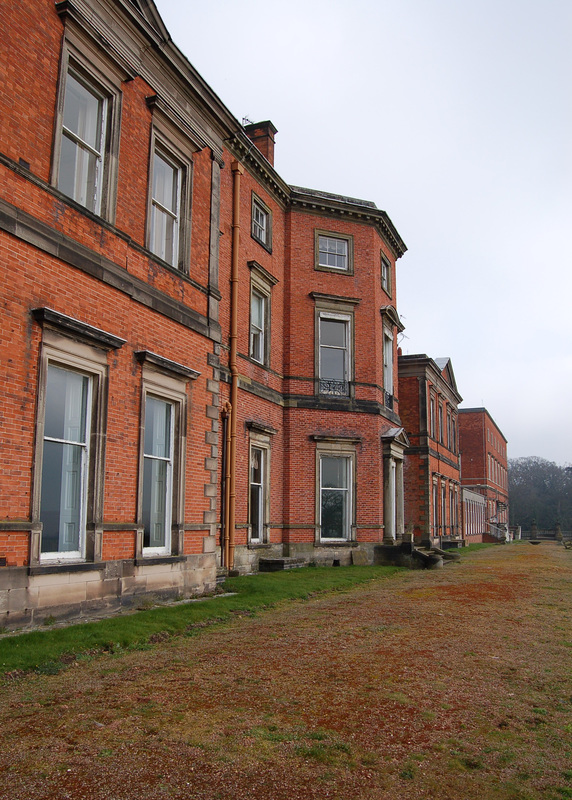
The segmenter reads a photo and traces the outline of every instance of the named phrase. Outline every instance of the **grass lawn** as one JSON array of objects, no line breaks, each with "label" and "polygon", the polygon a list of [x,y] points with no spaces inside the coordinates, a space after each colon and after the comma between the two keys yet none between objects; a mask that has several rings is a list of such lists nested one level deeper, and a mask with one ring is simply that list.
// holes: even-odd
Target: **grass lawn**
[{"label": "grass lawn", "polygon": [[159,640],[178,635],[193,635],[208,625],[227,621],[240,612],[251,614],[286,601],[301,600],[320,593],[347,590],[356,585],[369,581],[386,579],[400,569],[395,567],[352,566],[339,568],[307,567],[273,573],[264,573],[227,579],[223,587],[227,595],[163,605],[93,622],[36,630],[15,635],[3,634],[0,638],[0,674],[19,670],[35,670],[48,674],[55,674],[75,659],[90,658],[96,653],[148,648]]}]

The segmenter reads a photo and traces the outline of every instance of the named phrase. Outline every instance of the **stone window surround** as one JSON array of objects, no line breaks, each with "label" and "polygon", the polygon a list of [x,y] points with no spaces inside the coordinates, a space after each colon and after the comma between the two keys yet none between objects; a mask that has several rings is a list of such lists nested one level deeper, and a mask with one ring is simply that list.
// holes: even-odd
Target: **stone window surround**
[{"label": "stone window surround", "polygon": [[[252,423],[248,426],[249,430],[248,487],[249,485],[248,498],[248,545],[257,546],[268,544],[268,532],[270,516],[270,488],[271,466],[271,429]],[[252,539],[251,508],[250,475],[250,467],[253,447],[260,449],[264,452],[263,477],[263,497],[262,501],[263,507],[263,530],[261,539]]]},{"label": "stone window surround", "polygon": [[[335,546],[341,543],[356,543],[356,511],[357,505],[355,493],[357,464],[357,447],[363,440],[354,438],[331,437],[319,435],[311,437],[316,443],[315,459],[315,546],[322,546],[330,544]],[[350,462],[349,473],[349,482],[348,501],[350,506],[348,515],[349,521],[347,536],[339,539],[328,538],[321,539],[321,460],[322,456],[347,458]]]},{"label": "stone window surround", "polygon": [[[270,253],[272,252],[272,212],[266,203],[252,190],[251,201],[251,237]],[[254,218],[255,208],[265,216],[265,238],[259,236],[255,233]]]},{"label": "stone window surround", "polygon": [[[314,234],[314,270],[321,271],[343,275],[354,275],[354,235],[319,229],[315,229]],[[347,242],[347,267],[344,269],[319,264],[319,240],[321,236],[331,238],[343,240]]]},{"label": "stone window surround", "polygon": [[154,258],[161,258],[150,250],[152,203],[153,160],[156,151],[163,155],[177,167],[181,178],[180,197],[180,207],[178,225],[178,253],[174,264],[164,262],[168,266],[188,275],[190,271],[190,260],[192,221],[192,200],[193,156],[198,148],[169,118],[164,112],[164,108],[156,96],[147,97],[147,103],[153,112],[148,180],[146,245]]},{"label": "stone window surround", "polygon": [[392,270],[391,263],[388,259],[381,250],[380,260],[381,266],[381,283],[383,291],[391,298],[392,296]]},{"label": "stone window surround", "polygon": [[[271,314],[272,304],[271,300],[272,288],[278,283],[277,279],[256,261],[252,260],[247,262],[248,267],[250,271],[250,277],[251,285],[250,290],[249,321],[249,339],[248,350],[249,356],[256,364],[269,368],[271,359]],[[252,295],[255,290],[265,298],[264,321],[264,329],[263,360],[261,361],[252,357],[251,337],[252,323]]]},{"label": "stone window surround", "polygon": [[184,514],[185,480],[188,401],[187,382],[198,377],[199,373],[148,351],[137,351],[135,357],[142,367],[141,384],[141,411],[138,473],[136,559],[157,557],[156,551],[144,548],[143,538],[144,532],[142,517],[142,495],[144,456],[144,444],[145,426],[144,422],[145,402],[147,394],[172,404],[174,416],[173,435],[173,457],[171,507],[171,531],[169,551],[165,553],[165,557],[183,555],[184,549]]},{"label": "stone window surround", "polygon": [[[104,146],[101,194],[99,201],[99,207],[95,213],[113,224],[115,220],[122,92],[121,84],[128,77],[124,70],[103,55],[102,49],[85,34],[68,21],[66,25],[60,68],[58,98],[55,119],[55,129],[51,176],[51,184],[57,189],[63,130],[63,113],[67,76],[71,69],[80,75],[102,95],[106,98],[108,103],[107,124]],[[77,202],[73,198],[69,198],[73,203]],[[78,203],[80,209],[85,207]]]},{"label": "stone window surround", "polygon": [[355,389],[355,306],[361,302],[359,298],[342,297],[315,292],[311,292],[310,295],[315,303],[314,334],[314,356],[315,394],[319,396],[330,396],[320,394],[320,320],[329,315],[333,318],[347,319],[348,325],[348,371],[349,397],[353,397]]},{"label": "stone window surround", "polygon": [[108,390],[108,351],[122,346],[125,340],[48,308],[33,309],[32,315],[43,328],[39,368],[35,459],[32,484],[32,521],[30,556],[30,567],[37,566],[41,563],[66,563],[60,556],[41,558],[41,524],[40,515],[44,421],[48,365],[51,364],[86,374],[91,378],[91,427],[89,433],[88,489],[85,498],[86,509],[85,530],[81,532],[81,561],[101,561],[104,469],[105,457],[105,431]]}]

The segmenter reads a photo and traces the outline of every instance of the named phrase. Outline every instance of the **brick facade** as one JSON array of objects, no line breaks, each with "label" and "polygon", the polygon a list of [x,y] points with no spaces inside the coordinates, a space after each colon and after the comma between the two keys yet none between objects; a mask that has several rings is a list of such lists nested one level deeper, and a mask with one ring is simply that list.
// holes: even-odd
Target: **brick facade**
[{"label": "brick facade", "polygon": [[460,399],[450,359],[432,359],[424,354],[399,356],[399,382],[401,402],[401,417],[410,441],[410,447],[406,450],[405,469],[405,523],[413,532],[416,541],[429,545],[449,545],[462,540],[459,443],[458,430],[458,406]]},{"label": "brick facade", "polygon": [[486,522],[482,540],[489,541],[504,540],[507,532],[509,519],[508,500],[507,441],[486,408],[459,409],[459,434],[462,464],[462,486],[483,496],[486,502],[485,516]]},{"label": "brick facade", "polygon": [[[309,561],[349,561],[359,548],[372,560],[376,544],[396,542],[403,532],[403,453],[408,441],[401,424],[397,369],[396,262],[406,248],[388,216],[371,202],[286,185],[273,168],[275,127],[269,121],[243,129],[173,44],[154,6],[121,0],[78,0],[72,3],[32,0],[24,6],[8,4],[0,12],[7,48],[5,90],[0,101],[0,252],[3,268],[0,361],[3,478],[0,482],[0,615],[8,626],[131,604],[139,593],[184,597],[214,588],[217,567],[255,570],[261,555],[299,556]],[[227,452],[231,453],[233,524],[225,523]],[[222,544],[233,535],[228,562]]]}]

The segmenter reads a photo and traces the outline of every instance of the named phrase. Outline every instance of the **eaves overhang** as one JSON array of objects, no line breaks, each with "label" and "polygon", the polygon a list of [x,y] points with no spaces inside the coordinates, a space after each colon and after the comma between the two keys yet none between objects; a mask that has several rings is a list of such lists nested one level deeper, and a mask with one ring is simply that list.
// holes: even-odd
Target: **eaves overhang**
[{"label": "eaves overhang", "polygon": [[280,176],[255,144],[247,135],[242,127],[237,121],[238,129],[233,132],[225,142],[231,151],[279,201],[285,207],[289,204],[290,198],[289,186]]}]

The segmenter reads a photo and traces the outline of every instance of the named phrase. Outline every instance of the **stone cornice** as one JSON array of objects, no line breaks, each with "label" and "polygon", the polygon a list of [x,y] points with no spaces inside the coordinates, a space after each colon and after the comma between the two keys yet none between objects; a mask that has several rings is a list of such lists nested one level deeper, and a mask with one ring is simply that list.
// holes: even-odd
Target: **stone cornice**
[{"label": "stone cornice", "polygon": [[222,102],[174,43],[152,3],[141,3],[144,14],[131,3],[121,0],[110,3],[105,0],[95,3],[84,0],[62,0],[56,4],[56,10],[67,26],[70,22],[99,45],[107,55],[119,65],[130,78],[141,76],[154,90],[161,89],[163,97],[168,97],[179,118],[200,137],[204,144],[210,148],[218,160],[222,163],[222,140],[241,126]]},{"label": "stone cornice", "polygon": [[135,359],[142,364],[151,364],[163,371],[169,372],[177,376],[190,380],[194,380],[198,378],[201,373],[191,368],[173,361],[147,350],[141,350],[134,353]]},{"label": "stone cornice", "polygon": [[124,339],[68,316],[47,307],[39,307],[31,310],[31,314],[40,325],[54,328],[54,329],[63,331],[67,334],[96,345],[105,349],[120,349],[127,340]]},{"label": "stone cornice", "polygon": [[377,208],[374,203],[340,195],[336,195],[294,186],[290,186],[290,204],[292,208],[319,214],[326,214],[364,223],[375,225],[381,235],[391,248],[397,258],[401,257],[407,250],[406,246],[386,212]]}]

